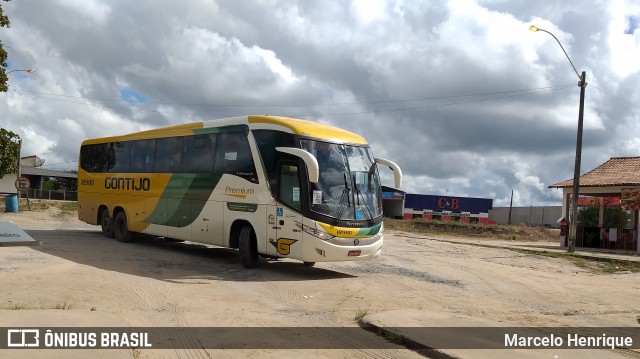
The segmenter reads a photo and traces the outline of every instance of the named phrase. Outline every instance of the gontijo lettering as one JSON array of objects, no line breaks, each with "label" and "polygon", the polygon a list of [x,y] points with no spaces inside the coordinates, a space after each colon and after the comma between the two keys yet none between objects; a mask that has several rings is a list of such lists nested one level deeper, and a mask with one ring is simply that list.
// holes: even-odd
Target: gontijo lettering
[{"label": "gontijo lettering", "polygon": [[104,183],[105,189],[125,190],[140,191],[150,191],[150,178],[140,178],[124,177],[126,178],[118,177],[106,177]]}]

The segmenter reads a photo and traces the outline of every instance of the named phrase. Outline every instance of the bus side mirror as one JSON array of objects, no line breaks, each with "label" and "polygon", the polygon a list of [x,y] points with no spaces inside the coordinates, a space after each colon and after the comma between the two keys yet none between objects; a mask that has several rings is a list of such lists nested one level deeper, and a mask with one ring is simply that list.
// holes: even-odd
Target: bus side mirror
[{"label": "bus side mirror", "polygon": [[319,166],[316,158],[310,153],[304,150],[298,148],[284,147],[275,147],[277,151],[293,155],[302,159],[307,167],[308,177],[309,182],[313,183],[317,183],[319,180]]},{"label": "bus side mirror", "polygon": [[402,183],[402,172],[399,166],[395,163],[391,161],[385,159],[379,158],[375,157],[373,161],[377,164],[383,165],[388,167],[394,172],[394,176],[395,188],[400,188]]}]

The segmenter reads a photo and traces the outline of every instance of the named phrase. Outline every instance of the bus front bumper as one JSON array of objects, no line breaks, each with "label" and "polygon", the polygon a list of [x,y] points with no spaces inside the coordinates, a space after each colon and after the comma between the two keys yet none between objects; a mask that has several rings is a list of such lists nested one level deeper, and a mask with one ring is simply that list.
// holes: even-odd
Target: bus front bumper
[{"label": "bus front bumper", "polygon": [[356,245],[354,240],[354,245],[349,246],[332,244],[314,237],[306,235],[302,261],[308,262],[322,262],[371,260],[379,257],[382,251],[383,240],[383,236],[379,234],[379,239],[373,243],[365,245]]}]

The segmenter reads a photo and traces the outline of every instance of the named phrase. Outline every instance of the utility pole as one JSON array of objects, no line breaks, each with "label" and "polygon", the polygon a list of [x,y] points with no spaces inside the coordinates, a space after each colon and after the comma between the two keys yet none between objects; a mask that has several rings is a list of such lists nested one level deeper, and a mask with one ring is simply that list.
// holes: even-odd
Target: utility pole
[{"label": "utility pole", "polygon": [[556,36],[550,32],[532,25],[529,29],[534,32],[540,31],[545,32],[553,37],[561,48],[572,67],[579,79],[578,85],[580,88],[580,98],[578,123],[574,171],[572,194],[569,215],[568,250],[569,254],[575,252],[576,236],[577,232],[578,218],[577,214],[578,210],[579,183],[580,179],[581,156],[582,148],[583,126],[585,89],[587,85],[586,80],[586,72],[579,73],[562,45]]},{"label": "utility pole", "polygon": [[508,221],[508,225],[511,225],[512,212],[513,198],[513,188],[511,192],[511,197],[509,210]]}]

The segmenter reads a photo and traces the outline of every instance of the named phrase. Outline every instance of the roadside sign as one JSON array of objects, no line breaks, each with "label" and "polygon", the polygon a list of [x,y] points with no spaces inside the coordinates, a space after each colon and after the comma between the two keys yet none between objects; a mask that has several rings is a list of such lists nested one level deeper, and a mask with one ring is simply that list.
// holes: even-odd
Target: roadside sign
[{"label": "roadside sign", "polygon": [[28,191],[30,188],[30,181],[27,177],[21,176],[23,177],[19,177],[15,182],[15,186],[17,190],[22,191]]}]

